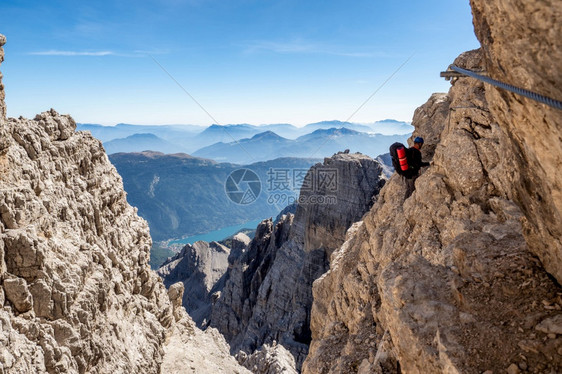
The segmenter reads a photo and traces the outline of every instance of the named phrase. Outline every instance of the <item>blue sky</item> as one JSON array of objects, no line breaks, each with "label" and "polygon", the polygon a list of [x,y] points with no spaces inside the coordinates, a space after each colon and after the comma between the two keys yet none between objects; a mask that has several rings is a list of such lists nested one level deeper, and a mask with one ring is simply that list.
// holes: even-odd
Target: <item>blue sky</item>
[{"label": "blue sky", "polygon": [[387,118],[410,121],[415,108],[423,104],[433,92],[446,92],[450,84],[438,76],[459,53],[479,46],[474,34],[468,0],[385,1],[295,0],[130,0],[81,2],[64,0],[3,0],[0,4],[0,32],[7,36],[6,61],[2,64],[9,116],[31,117],[52,107],[84,123],[187,124],[208,125],[215,122],[189,98],[150,56],[160,63],[219,123],[290,123],[298,125],[324,120],[345,120],[402,64],[413,54],[408,62],[351,120],[355,122],[371,122]]}]

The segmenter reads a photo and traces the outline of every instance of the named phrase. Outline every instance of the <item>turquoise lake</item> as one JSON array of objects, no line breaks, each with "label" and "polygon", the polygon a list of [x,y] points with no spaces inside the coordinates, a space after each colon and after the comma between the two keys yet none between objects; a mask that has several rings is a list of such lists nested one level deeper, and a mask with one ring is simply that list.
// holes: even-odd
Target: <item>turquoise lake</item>
[{"label": "turquoise lake", "polygon": [[256,221],[251,221],[241,224],[233,226],[225,227],[221,229],[209,232],[204,234],[200,234],[188,237],[181,239],[171,241],[169,244],[192,244],[200,240],[209,242],[214,241],[219,241],[224,239],[234,234],[242,229],[250,228],[251,229],[255,229],[262,220],[254,220]]}]

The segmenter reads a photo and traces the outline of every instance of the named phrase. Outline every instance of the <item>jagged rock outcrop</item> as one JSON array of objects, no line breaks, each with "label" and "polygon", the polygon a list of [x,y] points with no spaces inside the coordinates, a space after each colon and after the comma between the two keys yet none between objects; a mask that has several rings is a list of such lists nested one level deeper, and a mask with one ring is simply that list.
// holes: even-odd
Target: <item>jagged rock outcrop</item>
[{"label": "jagged rock outcrop", "polygon": [[[404,202],[404,184],[398,175],[393,176],[381,192],[371,211],[348,231],[348,240],[332,256],[329,271],[313,284],[314,301],[311,318],[313,338],[303,373],[388,373],[409,372],[432,373],[560,372],[562,368],[562,338],[558,333],[562,304],[562,288],[550,275],[557,277],[561,266],[555,263],[562,224],[553,203],[561,189],[554,176],[545,178],[544,171],[555,169],[560,149],[556,148],[553,159],[541,158],[542,165],[534,162],[533,148],[517,140],[529,131],[520,128],[530,126],[535,136],[527,142],[547,145],[560,136],[560,115],[545,107],[497,90],[472,79],[462,78],[454,81],[448,95],[436,100],[435,94],[422,109],[429,115],[414,117],[415,134],[425,137],[424,156],[427,161],[433,155],[433,163],[416,182],[416,191]],[[486,24],[492,43],[502,43],[493,30],[506,22],[516,22],[517,33],[505,45],[527,33],[528,2],[472,1],[477,35]],[[489,59],[495,49],[483,41],[483,49],[464,53],[454,62],[457,66],[479,70],[486,67],[491,75],[503,65],[503,60]],[[503,122],[513,103],[520,116],[520,124]],[[532,7],[541,7],[532,22],[539,22],[541,14],[553,14],[547,3],[534,2]],[[541,47],[533,46],[532,51],[547,51],[550,37],[532,37]],[[541,88],[561,81],[556,72],[541,82]],[[508,17],[497,9],[509,6],[515,14]],[[560,13],[555,13],[556,24],[550,24],[554,30],[560,30]],[[539,218],[538,208],[545,209]],[[543,201],[551,202],[548,210]]]},{"label": "jagged rock outcrop", "polygon": [[[188,244],[177,254],[162,265],[157,272],[163,279],[166,287],[181,281],[188,292],[183,294],[183,305],[192,318],[199,326],[204,323],[205,318],[209,318],[212,298],[213,288],[222,289],[224,282],[220,282],[228,267],[228,258],[230,254],[230,249],[219,243],[215,242],[208,243],[203,241],[198,241],[192,245]],[[239,237],[233,239],[233,243],[238,243]],[[244,243],[248,244],[249,240],[246,235],[248,240]]]},{"label": "jagged rock outcrop", "polygon": [[[436,147],[440,142],[441,133],[443,129],[448,123],[448,115],[451,110],[461,109],[451,106],[451,100],[449,95],[441,93],[433,93],[427,102],[415,110],[412,122],[416,124],[412,137],[409,140],[409,146],[413,145],[412,139],[418,136],[423,137],[425,142],[421,150],[423,160],[428,160],[433,158]],[[393,166],[391,171],[394,172]]]},{"label": "jagged rock outcrop", "polygon": [[263,221],[257,228],[255,238],[240,256],[229,258],[230,265],[225,286],[213,307],[211,324],[224,334],[233,352],[243,351],[250,354],[265,344],[271,345],[275,340],[294,356],[298,369],[306,356],[310,339],[309,320],[312,301],[311,286],[313,281],[326,271],[330,254],[344,242],[346,229],[353,223],[359,220],[370,207],[386,179],[379,163],[366,156],[340,153],[311,168],[307,175],[305,187],[301,191],[296,213],[285,215],[275,224],[270,220]]},{"label": "jagged rock outcrop", "polygon": [[274,225],[275,224],[281,220],[283,216],[291,214],[295,215],[298,204],[295,202],[291,204],[282,209],[280,213],[279,213],[274,221]]},{"label": "jagged rock outcrop", "polygon": [[275,232],[273,232],[273,221],[265,220],[257,226],[254,238],[247,246],[243,246],[237,251],[232,250],[232,255],[229,259],[229,267],[225,285],[212,308],[211,325],[217,328],[233,346],[240,345],[244,337],[244,329],[247,325],[252,315],[252,310],[257,301],[257,295],[260,287],[275,258],[278,247],[269,243],[281,243],[286,242],[292,216],[288,215],[277,224]]},{"label": "jagged rock outcrop", "polygon": [[253,374],[297,374],[297,371],[294,369],[296,365],[294,358],[291,353],[284,348],[284,347],[273,342],[273,345],[264,344],[260,349],[249,355],[242,351],[237,356],[238,362],[245,367],[251,370]]},{"label": "jagged rock outcrop", "polygon": [[[0,118],[0,306],[0,373],[159,373],[161,368],[175,368],[174,372],[195,372],[187,368],[178,368],[173,361],[174,353],[181,351],[185,360],[205,361],[197,372],[216,373],[217,367],[229,372],[246,372],[229,354],[224,340],[215,331],[203,332],[197,329],[178,301],[183,291],[181,284],[171,287],[169,296],[159,277],[150,270],[148,262],[151,243],[147,224],[127,202],[121,179],[105,154],[100,142],[87,133],[76,133],[74,119],[51,110],[36,116],[33,120]],[[214,356],[201,353],[212,349]]]}]

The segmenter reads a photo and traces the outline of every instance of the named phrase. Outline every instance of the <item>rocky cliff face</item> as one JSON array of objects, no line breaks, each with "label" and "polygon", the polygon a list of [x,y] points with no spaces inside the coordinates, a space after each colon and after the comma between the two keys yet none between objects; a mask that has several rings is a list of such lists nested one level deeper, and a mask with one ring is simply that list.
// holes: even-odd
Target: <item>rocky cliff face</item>
[{"label": "rocky cliff face", "polygon": [[[225,286],[213,306],[211,325],[217,327],[230,343],[232,352],[242,351],[251,353],[265,344],[271,345],[278,344],[284,346],[295,358],[298,368],[306,356],[310,339],[309,321],[312,302],[311,286],[313,281],[326,271],[330,254],[344,242],[346,229],[354,222],[358,221],[369,208],[385,180],[380,164],[368,157],[358,154],[346,154],[340,153],[311,168],[306,179],[309,183],[302,189],[295,215],[289,214],[284,216],[275,224],[270,220],[263,221],[258,228],[254,239],[243,252],[229,258],[229,269]],[[246,361],[244,354],[241,361]]]},{"label": "rocky cliff face", "polygon": [[[0,306],[0,342],[2,349],[0,356],[0,373],[108,373],[113,372],[158,373],[162,367],[178,372],[194,372],[188,368],[178,368],[174,355],[180,350],[184,360],[199,361],[198,372],[214,372],[218,366],[240,372],[244,371],[228,354],[224,342],[212,331],[204,333],[197,329],[181,307],[182,285],[173,286],[168,293],[157,275],[151,271],[148,264],[151,241],[147,225],[127,202],[120,178],[106,156],[100,142],[87,133],[75,133],[75,121],[52,110],[36,116],[34,120],[0,118]],[[196,358],[207,350],[212,350],[214,357],[202,355],[207,359]]]},{"label": "rocky cliff face", "polygon": [[[311,316],[312,342],[303,373],[370,372],[474,373],[519,372],[549,373],[562,371],[562,289],[555,279],[560,280],[560,185],[557,170],[560,165],[560,112],[501,91],[469,78],[461,78],[453,82],[448,95],[434,96],[415,113],[413,134],[425,137],[424,158],[434,162],[416,182],[416,191],[404,202],[404,182],[395,174],[383,189],[377,202],[363,220],[348,231],[348,240],[332,256],[329,271],[313,284],[314,303]],[[560,51],[560,5],[549,2],[497,1],[472,1],[476,31],[484,48],[463,54],[455,61],[455,65],[471,69],[486,69],[492,77],[523,86],[560,98],[560,71],[552,66]],[[554,152],[540,152],[543,146]]]},{"label": "rocky cliff face", "polygon": [[[208,243],[200,240],[192,245],[188,244],[176,255],[168,260],[159,268],[157,273],[164,279],[164,284],[168,287],[178,282],[182,282],[187,291],[183,297],[183,305],[188,313],[198,325],[202,325],[210,317],[213,289],[221,289],[224,285],[224,275],[228,267],[228,258],[230,254],[230,249],[216,242]],[[249,242],[249,238],[242,234],[232,240],[236,251],[238,242],[246,246]],[[241,235],[245,236],[245,241]]]},{"label": "rocky cliff face", "polygon": [[[487,86],[486,97],[492,116],[510,139],[510,154],[515,155],[520,177],[509,190],[509,196],[523,211],[525,218],[523,225],[527,242],[531,250],[540,258],[546,269],[562,284],[562,175],[559,169],[562,164],[562,115],[560,111],[526,98]],[[472,0],[471,5],[473,9],[475,32],[482,45],[484,67],[490,76],[514,85],[526,88],[558,100],[562,100],[562,70],[559,65],[562,60],[562,3],[558,1],[526,1],[522,0],[496,1]]]}]

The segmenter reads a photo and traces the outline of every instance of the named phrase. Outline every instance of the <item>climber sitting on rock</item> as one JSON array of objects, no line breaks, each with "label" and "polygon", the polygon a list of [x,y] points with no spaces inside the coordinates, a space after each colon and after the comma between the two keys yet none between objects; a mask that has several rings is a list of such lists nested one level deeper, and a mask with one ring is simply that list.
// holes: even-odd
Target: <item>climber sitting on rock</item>
[{"label": "climber sitting on rock", "polygon": [[408,167],[409,165],[408,171],[405,176],[406,184],[406,190],[405,199],[407,199],[413,192],[415,188],[415,181],[419,175],[419,171],[421,167],[426,167],[431,164],[428,162],[423,162],[422,159],[421,149],[424,143],[423,137],[416,137],[414,140],[414,145],[407,150]]}]

